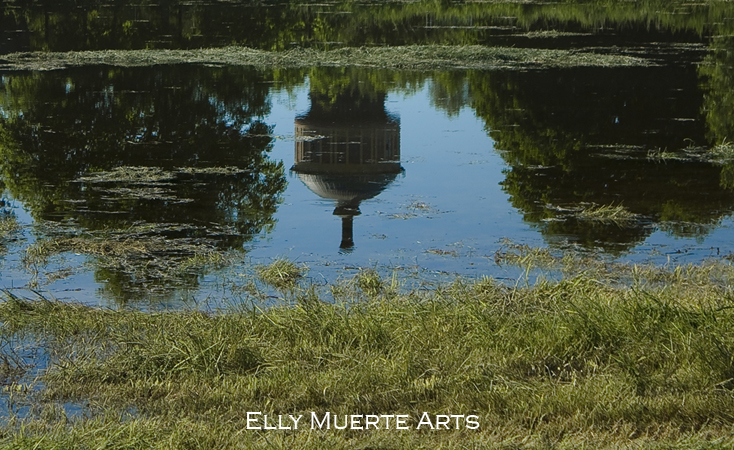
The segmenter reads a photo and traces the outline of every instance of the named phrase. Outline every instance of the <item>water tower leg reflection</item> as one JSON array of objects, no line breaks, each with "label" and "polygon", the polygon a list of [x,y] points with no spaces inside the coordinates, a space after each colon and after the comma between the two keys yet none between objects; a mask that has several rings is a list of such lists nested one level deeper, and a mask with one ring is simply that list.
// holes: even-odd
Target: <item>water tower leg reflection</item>
[{"label": "water tower leg reflection", "polygon": [[335,209],[333,214],[341,218],[342,222],[342,237],[340,247],[343,250],[350,253],[354,246],[353,233],[353,218],[360,214],[358,207],[352,206],[339,205]]},{"label": "water tower leg reflection", "polygon": [[360,215],[359,206],[361,202],[373,198],[382,192],[404,171],[400,164],[400,124],[398,118],[386,112],[384,107],[385,93],[373,96],[350,91],[341,94],[334,98],[311,91],[311,108],[306,115],[297,117],[295,121],[296,140],[295,149],[295,164],[291,169],[310,190],[322,198],[335,201],[336,207],[333,214],[342,219],[342,238],[340,246],[341,251],[350,252],[354,248],[353,225],[354,216]]}]

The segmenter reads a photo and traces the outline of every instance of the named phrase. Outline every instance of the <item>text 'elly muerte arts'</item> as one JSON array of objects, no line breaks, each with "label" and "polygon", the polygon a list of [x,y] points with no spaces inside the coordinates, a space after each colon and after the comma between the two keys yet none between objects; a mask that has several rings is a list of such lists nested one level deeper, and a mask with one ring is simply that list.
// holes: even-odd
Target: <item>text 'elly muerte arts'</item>
[{"label": "text 'elly muerte arts'", "polygon": [[372,429],[393,430],[422,429],[426,430],[479,429],[479,417],[475,415],[453,414],[430,414],[425,411],[417,421],[409,415],[395,414],[368,414],[338,415],[328,412],[320,414],[316,413],[293,415],[271,415],[260,412],[250,411],[247,415],[247,430],[294,430],[301,429],[324,430],[368,430]]}]

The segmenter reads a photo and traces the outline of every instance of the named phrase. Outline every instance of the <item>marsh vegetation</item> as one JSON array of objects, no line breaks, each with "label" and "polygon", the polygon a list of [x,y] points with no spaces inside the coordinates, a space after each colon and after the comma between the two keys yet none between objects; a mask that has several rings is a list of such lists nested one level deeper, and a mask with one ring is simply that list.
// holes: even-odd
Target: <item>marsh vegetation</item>
[{"label": "marsh vegetation", "polygon": [[[403,290],[400,276],[387,283],[368,270],[352,281],[321,287],[293,283],[279,304],[264,309],[244,297],[223,311],[188,311],[153,313],[93,308],[43,299],[25,299],[6,292],[0,310],[5,342],[33,341],[43,345],[49,357],[48,368],[13,396],[17,405],[35,404],[28,416],[12,418],[5,426],[3,445],[21,449],[54,442],[49,448],[106,446],[112,448],[308,448],[370,446],[427,448],[465,446],[533,448],[615,447],[630,442],[649,448],[722,448],[732,445],[732,380],[731,285],[734,269],[726,262],[664,268],[594,264],[567,255],[552,262],[540,253],[545,265],[567,273],[558,281],[521,282],[512,287],[489,278],[463,279],[428,290]],[[412,431],[378,430],[328,430],[247,431],[247,411],[261,411],[268,414],[409,414]],[[435,414],[477,414],[481,425],[480,430],[414,430],[423,411]],[[85,404],[85,415],[67,417],[61,405],[70,401]],[[526,266],[538,266],[536,256],[513,261]]]}]

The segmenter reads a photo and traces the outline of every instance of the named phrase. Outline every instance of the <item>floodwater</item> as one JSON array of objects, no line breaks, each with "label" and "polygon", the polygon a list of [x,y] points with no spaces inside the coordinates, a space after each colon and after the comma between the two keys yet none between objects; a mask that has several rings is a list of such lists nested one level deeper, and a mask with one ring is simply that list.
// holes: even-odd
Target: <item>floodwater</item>
[{"label": "floodwater", "polygon": [[[131,68],[96,66],[41,72],[0,73],[0,179],[4,214],[14,215],[23,227],[0,238],[0,287],[26,296],[32,289],[49,296],[93,304],[173,306],[225,300],[244,289],[256,265],[284,257],[308,267],[308,280],[318,283],[349,277],[366,268],[409,273],[422,280],[447,280],[457,275],[515,277],[513,269],[497,264],[494,256],[512,243],[593,254],[606,259],[663,264],[731,257],[734,203],[733,92],[732,40],[727,37],[734,6],[651,2],[610,11],[595,5],[527,5],[374,3],[260,6],[194,4],[172,7],[5,7],[2,52],[143,48],[189,48],[235,44],[267,49],[436,43],[566,48],[646,57],[650,67],[427,72],[378,70],[358,67],[261,70],[245,67],[178,65]],[[586,214],[606,208],[623,215],[608,217]],[[233,26],[250,20],[263,26]]]}]

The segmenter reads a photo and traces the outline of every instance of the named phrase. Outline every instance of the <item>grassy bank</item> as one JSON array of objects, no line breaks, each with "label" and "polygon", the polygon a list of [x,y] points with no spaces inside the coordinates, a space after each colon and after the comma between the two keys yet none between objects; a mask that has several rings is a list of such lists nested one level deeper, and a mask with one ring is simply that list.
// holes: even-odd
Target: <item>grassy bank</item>
[{"label": "grassy bank", "polygon": [[[429,291],[400,292],[399,279],[385,280],[372,271],[320,291],[293,282],[281,284],[282,304],[260,308],[254,296],[224,312],[149,313],[100,309],[45,300],[27,300],[7,294],[0,308],[4,343],[34,341],[46,349],[52,362],[34,390],[7,380],[5,399],[33,404],[31,418],[11,418],[3,427],[0,442],[5,448],[389,448],[615,448],[626,444],[642,448],[730,448],[734,443],[734,315],[731,284],[734,268],[726,262],[660,269],[629,266],[610,268],[602,264],[574,264],[563,279],[508,287],[490,279],[463,280]],[[408,429],[311,429],[311,413],[323,418],[326,412],[337,415],[405,415]],[[274,415],[305,415],[298,430],[248,430],[248,411]],[[425,411],[430,415],[477,415],[478,429],[451,420],[451,427],[417,427]],[[89,405],[84,416],[68,417],[59,405],[70,400]],[[3,344],[5,371],[13,369],[12,346]]]},{"label": "grassy bank", "polygon": [[115,50],[56,53],[47,52],[17,53],[3,56],[0,60],[0,70],[50,70],[89,65],[142,66],[189,63],[202,64],[221,64],[287,68],[321,66],[356,66],[411,70],[466,69],[506,69],[591,66],[598,67],[641,66],[653,65],[651,60],[619,54],[598,54],[591,51],[513,48],[475,46],[452,46],[425,45],[419,46],[346,48],[328,51],[311,49],[296,49],[278,52],[256,50],[245,47],[232,47],[195,50]]}]

